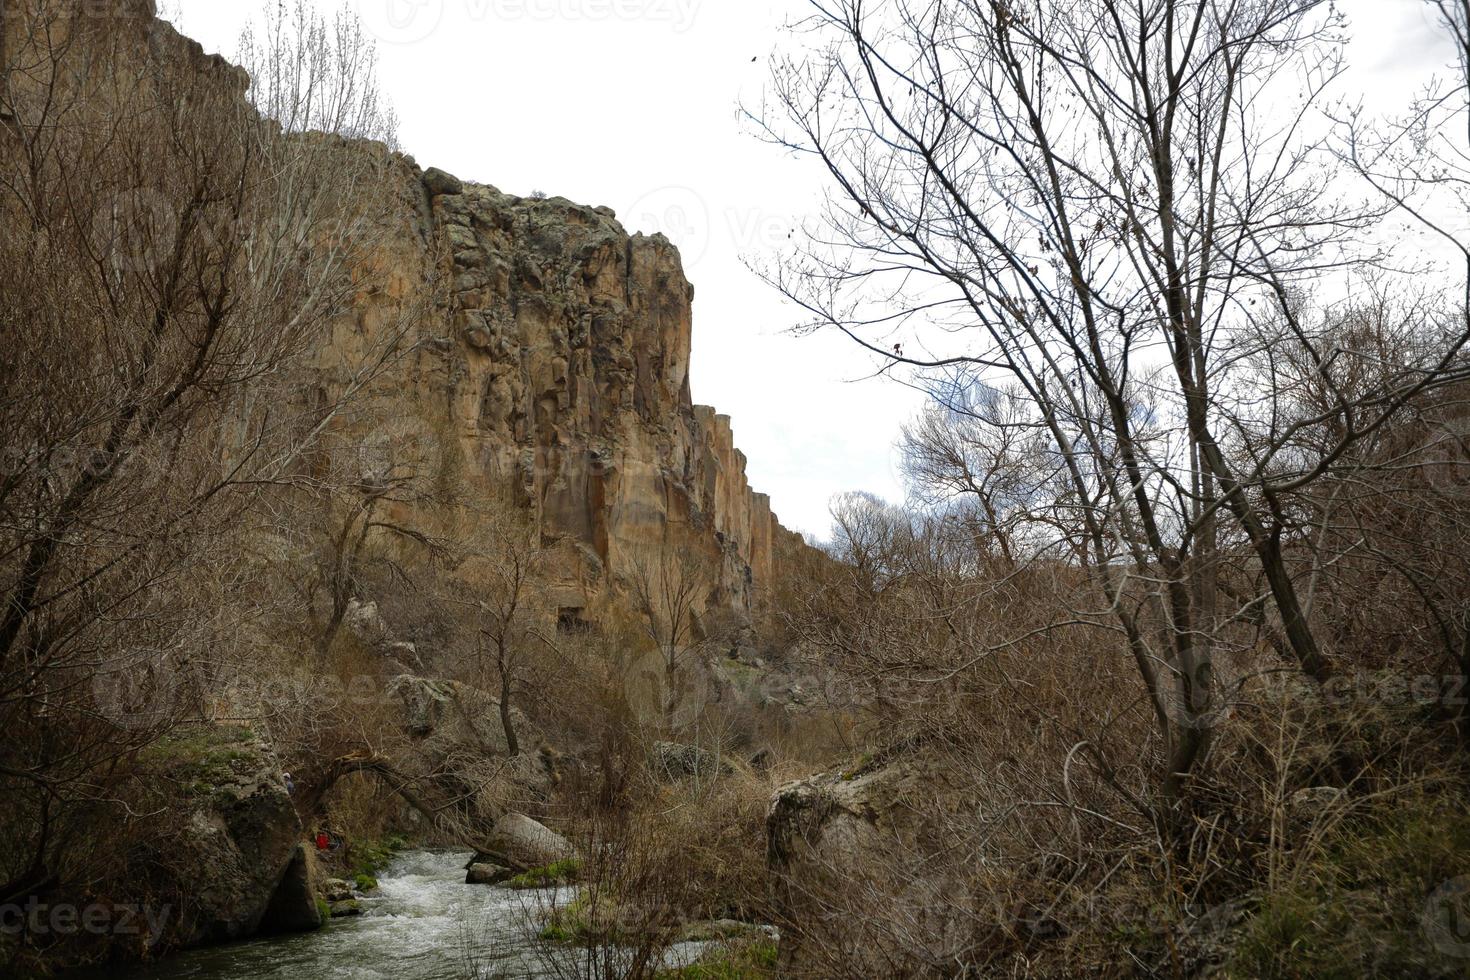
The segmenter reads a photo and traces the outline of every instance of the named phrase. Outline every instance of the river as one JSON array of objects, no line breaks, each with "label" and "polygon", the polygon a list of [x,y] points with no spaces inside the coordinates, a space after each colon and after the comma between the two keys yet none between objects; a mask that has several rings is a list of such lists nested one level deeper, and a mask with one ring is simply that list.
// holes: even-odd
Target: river
[{"label": "river", "polygon": [[[557,953],[532,940],[543,912],[571,897],[571,889],[518,891],[464,883],[464,868],[470,853],[413,851],[399,854],[379,877],[380,895],[360,900],[362,916],[336,919],[317,932],[261,939],[188,951],[146,966],[110,971],[105,976],[141,980],[447,980],[576,976],[580,973],[569,961],[560,970],[547,959]],[[688,961],[700,951],[696,943],[673,949],[670,964]],[[471,964],[467,951],[472,948],[477,962]]]}]

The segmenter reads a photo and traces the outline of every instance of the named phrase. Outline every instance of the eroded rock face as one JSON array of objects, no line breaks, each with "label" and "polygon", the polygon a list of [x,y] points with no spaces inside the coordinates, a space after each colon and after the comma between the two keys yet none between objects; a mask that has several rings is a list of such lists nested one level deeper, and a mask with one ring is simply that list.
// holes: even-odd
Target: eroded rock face
[{"label": "eroded rock face", "polygon": [[397,213],[387,215],[379,266],[389,271],[387,286],[359,295],[355,319],[336,328],[328,354],[351,361],[412,319],[413,355],[395,364],[384,387],[394,393],[396,422],[384,437],[398,449],[415,442],[430,466],[448,470],[489,494],[507,488],[534,513],[544,530],[574,540],[561,574],[564,607],[577,611],[608,590],[624,591],[639,563],[656,562],[661,549],[702,571],[701,609],[748,616],[781,548],[803,545],[774,518],[768,497],[751,491],[728,417],[692,403],[689,386],[693,288],[683,274],[677,250],[663,236],[628,235],[608,208],[582,206],[563,199],[519,198],[396,158],[403,186]]},{"label": "eroded rock face", "polygon": [[320,928],[323,922],[310,867],[311,856],[304,843],[297,843],[286,871],[271,898],[259,927],[261,934],[276,934],[309,931]]},{"label": "eroded rock face", "polygon": [[[297,847],[305,832],[283,781],[280,763],[271,748],[249,733],[221,727],[187,731],[182,735],[155,748],[157,786],[181,788],[168,796],[167,807],[177,824],[159,838],[144,864],[163,873],[160,877],[182,896],[172,907],[165,944],[186,946],[235,940],[256,934],[276,908],[281,929],[297,928],[303,905],[315,912],[314,898],[302,899],[302,889],[307,889],[305,859]],[[280,895],[284,881],[288,892],[297,884],[297,893]]]}]

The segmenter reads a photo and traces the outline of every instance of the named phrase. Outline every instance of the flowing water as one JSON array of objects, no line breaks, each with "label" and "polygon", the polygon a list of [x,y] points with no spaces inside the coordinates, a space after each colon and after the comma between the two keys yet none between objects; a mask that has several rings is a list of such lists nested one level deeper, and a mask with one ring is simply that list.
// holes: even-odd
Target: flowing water
[{"label": "flowing water", "polygon": [[[379,878],[380,895],[360,900],[362,916],[334,919],[324,930],[194,950],[145,966],[105,974],[130,980],[395,980],[442,980],[543,977],[560,974],[547,961],[548,952],[533,941],[541,918],[552,906],[570,900],[571,889],[518,891],[463,883],[468,852],[416,852],[399,854]],[[476,961],[472,969],[469,950]]]}]

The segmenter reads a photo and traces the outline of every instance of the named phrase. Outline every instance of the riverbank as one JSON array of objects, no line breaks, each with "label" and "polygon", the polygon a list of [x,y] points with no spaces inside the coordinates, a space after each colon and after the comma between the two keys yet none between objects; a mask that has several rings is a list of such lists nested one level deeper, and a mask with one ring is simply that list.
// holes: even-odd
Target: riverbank
[{"label": "riverbank", "polygon": [[[575,975],[588,950],[575,945],[548,942],[539,938],[548,915],[576,899],[576,887],[517,889],[465,884],[464,868],[472,852],[415,850],[395,855],[379,878],[376,894],[357,899],[362,914],[333,920],[319,931],[263,938],[191,950],[150,963],[125,968],[106,967],[69,974],[69,980],[300,980],[439,980],[535,978]],[[675,944],[663,953],[663,967],[673,971],[688,966],[710,947],[707,941]],[[621,955],[615,948],[599,948],[592,954],[602,958]]]}]

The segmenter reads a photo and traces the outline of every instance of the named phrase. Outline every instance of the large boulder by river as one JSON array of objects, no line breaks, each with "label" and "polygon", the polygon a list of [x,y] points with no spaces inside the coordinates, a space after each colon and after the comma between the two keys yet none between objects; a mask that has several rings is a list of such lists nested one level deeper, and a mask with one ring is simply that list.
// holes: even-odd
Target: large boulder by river
[{"label": "large boulder by river", "polygon": [[308,931],[320,928],[323,922],[316,886],[312,854],[303,843],[297,843],[285,873],[272,895],[260,924],[260,931],[265,934],[273,934]]},{"label": "large boulder by river", "polygon": [[150,747],[144,760],[152,774],[152,804],[158,808],[158,833],[138,866],[148,868],[152,893],[172,900],[164,944],[186,946],[235,940],[257,934],[272,913],[276,931],[310,927],[316,906],[307,865],[309,858],[299,847],[305,833],[283,779],[281,766],[271,748],[247,729],[202,724],[188,727]]},{"label": "large boulder by river", "polygon": [[955,846],[946,830],[956,816],[966,820],[967,787],[955,785],[956,771],[931,752],[903,750],[846,769],[828,772],[782,786],[776,792],[767,817],[768,862],[780,935],[780,963],[783,976],[938,976],[974,940],[976,920],[971,905],[969,873],[976,855]]},{"label": "large boulder by river", "polygon": [[500,863],[519,871],[524,871],[548,866],[577,856],[576,850],[564,837],[523,814],[513,812],[502,815],[495,823],[486,848],[487,854]]}]

